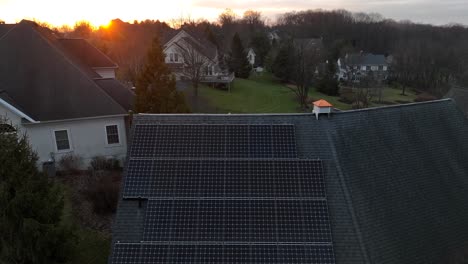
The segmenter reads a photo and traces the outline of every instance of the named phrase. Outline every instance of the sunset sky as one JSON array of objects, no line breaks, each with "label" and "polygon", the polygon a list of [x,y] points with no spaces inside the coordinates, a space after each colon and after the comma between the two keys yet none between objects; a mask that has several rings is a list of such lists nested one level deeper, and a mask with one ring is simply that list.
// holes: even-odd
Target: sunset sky
[{"label": "sunset sky", "polygon": [[119,18],[125,21],[152,19],[167,20],[180,17],[203,18],[210,20],[215,20],[220,12],[226,8],[230,8],[240,15],[247,9],[259,10],[267,17],[274,20],[278,14],[293,10],[316,9],[346,9],[350,11],[376,12],[393,19],[400,20],[407,19],[417,22],[437,24],[457,23],[468,24],[468,0],[326,0],[242,0],[231,1],[219,0],[170,0],[166,1],[146,0],[83,0],[78,1],[70,0],[0,0],[0,19],[10,23],[14,23],[24,18],[48,22],[56,26],[64,24],[72,25],[78,20],[87,20],[96,26],[107,24],[111,19]]}]

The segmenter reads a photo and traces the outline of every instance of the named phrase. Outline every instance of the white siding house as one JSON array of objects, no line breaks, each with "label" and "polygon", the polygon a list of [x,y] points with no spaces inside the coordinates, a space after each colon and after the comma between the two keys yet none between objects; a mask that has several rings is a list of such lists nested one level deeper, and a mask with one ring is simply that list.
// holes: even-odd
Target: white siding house
[{"label": "white siding house", "polygon": [[22,134],[26,134],[33,150],[38,154],[38,167],[43,163],[54,159],[57,161],[67,154],[72,154],[81,157],[83,161],[83,165],[87,166],[93,157],[100,156],[122,160],[125,158],[127,147],[127,140],[125,115],[119,116],[97,117],[65,120],[61,121],[29,122],[24,122],[20,116],[0,103],[0,115],[8,120]]},{"label": "white siding house", "polygon": [[252,49],[254,48],[250,48],[248,49],[247,58],[251,66],[253,67],[255,63],[256,54],[254,50]]},{"label": "white siding house", "polygon": [[29,21],[22,21],[5,33],[0,29],[0,101],[0,118],[8,120],[19,132],[27,136],[32,147],[38,156],[38,168],[45,162],[57,161],[69,153],[81,158],[85,169],[93,157],[101,156],[123,160],[127,152],[128,111],[132,109],[134,93],[115,80],[116,64],[83,39],[61,39],[49,30]]}]

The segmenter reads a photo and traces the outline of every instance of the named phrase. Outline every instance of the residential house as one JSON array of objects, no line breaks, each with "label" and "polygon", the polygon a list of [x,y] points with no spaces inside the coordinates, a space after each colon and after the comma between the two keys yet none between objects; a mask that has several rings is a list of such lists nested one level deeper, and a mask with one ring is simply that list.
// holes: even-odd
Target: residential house
[{"label": "residential house", "polygon": [[33,149],[38,155],[39,167],[43,162],[60,160],[64,155],[72,154],[83,158],[83,167],[95,156],[112,157],[122,159],[126,157],[127,143],[128,111],[132,109],[134,94],[115,79],[116,64],[100,51],[82,39],[64,39],[59,34],[30,21],[24,20],[17,24],[11,25],[0,25],[0,87],[0,116],[5,117],[22,133],[26,133]]},{"label": "residential house", "polygon": [[249,62],[249,63],[252,67],[253,68],[255,64],[256,54],[253,48],[249,48],[247,54],[247,58]]},{"label": "residential house", "polygon": [[381,54],[376,54],[360,52],[355,54],[348,54],[343,58],[339,58],[337,64],[337,78],[344,81],[348,80],[357,81],[366,76],[372,75],[374,79],[386,80],[388,77],[390,64],[386,57],[392,58]]},{"label": "residential house", "polygon": [[190,69],[193,65],[198,65],[196,67],[201,67],[201,83],[231,83],[234,78],[234,74],[227,71],[220,66],[220,55],[217,47],[202,35],[194,31],[183,29],[174,31],[165,36],[165,40],[163,45],[165,56],[166,54],[165,62],[172,70],[178,81],[184,81],[191,80],[193,75]]},{"label": "residential house", "polygon": [[273,45],[277,43],[279,43],[280,39],[281,39],[279,35],[279,32],[277,30],[273,30],[267,33],[267,37],[269,38],[271,44]]},{"label": "residential house", "polygon": [[[332,113],[320,114],[317,119],[314,113],[292,114],[245,114],[218,115],[186,114],[136,115],[133,124],[129,156],[127,160],[123,186],[113,228],[111,263],[315,263],[319,264],[406,263],[462,263],[466,258],[468,235],[468,122],[451,99],[437,101]],[[323,101],[318,107],[330,107]]]}]

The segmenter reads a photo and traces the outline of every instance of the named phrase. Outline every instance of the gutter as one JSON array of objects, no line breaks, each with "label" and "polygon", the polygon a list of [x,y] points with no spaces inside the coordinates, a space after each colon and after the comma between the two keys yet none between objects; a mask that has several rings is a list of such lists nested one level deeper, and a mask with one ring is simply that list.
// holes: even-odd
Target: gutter
[{"label": "gutter", "polygon": [[30,122],[33,123],[38,123],[38,121],[36,121],[21,111],[19,110],[15,107],[4,100],[0,98],[0,104],[4,105],[7,108],[11,111],[23,118],[24,118]]},{"label": "gutter", "polygon": [[29,123],[22,123],[22,125],[30,125],[47,124],[51,123],[68,122],[78,121],[87,120],[101,119],[105,118],[118,117],[125,117],[130,115],[128,114],[120,114],[116,115],[107,115],[103,116],[85,117],[80,118],[64,119],[56,120],[40,121],[36,121]]}]

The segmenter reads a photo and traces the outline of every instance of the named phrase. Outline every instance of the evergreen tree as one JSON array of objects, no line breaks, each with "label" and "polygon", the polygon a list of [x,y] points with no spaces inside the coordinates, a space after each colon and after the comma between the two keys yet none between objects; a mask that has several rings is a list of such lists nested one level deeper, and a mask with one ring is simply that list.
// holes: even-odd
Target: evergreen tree
[{"label": "evergreen tree", "polygon": [[284,82],[288,82],[292,79],[293,75],[293,57],[291,53],[292,53],[293,49],[292,44],[288,42],[281,46],[275,59],[274,60],[272,67],[272,71],[275,76],[279,78]]},{"label": "evergreen tree", "polygon": [[36,166],[37,158],[28,143],[26,136],[19,136],[12,127],[7,124],[4,120],[0,120],[0,227],[0,263],[64,263],[73,255],[76,238],[70,225],[62,220],[64,201],[62,189],[48,181],[47,177],[38,172]]},{"label": "evergreen tree", "polygon": [[248,60],[246,51],[245,51],[238,33],[236,33],[233,38],[231,46],[231,56],[229,60],[229,66],[230,70],[235,72],[235,76],[241,78],[248,78],[250,74],[251,68],[251,66]]},{"label": "evergreen tree", "polygon": [[251,41],[251,45],[253,48],[256,54],[256,65],[264,66],[265,64],[265,60],[271,48],[270,39],[269,41],[268,37],[265,32],[258,32],[252,37]]},{"label": "evergreen tree", "polygon": [[136,88],[136,95],[135,110],[140,113],[186,113],[190,111],[185,100],[184,94],[176,90],[176,83],[175,78],[168,67],[165,63],[165,57],[158,38],[155,38],[149,51],[147,57],[147,62],[137,79]]}]

